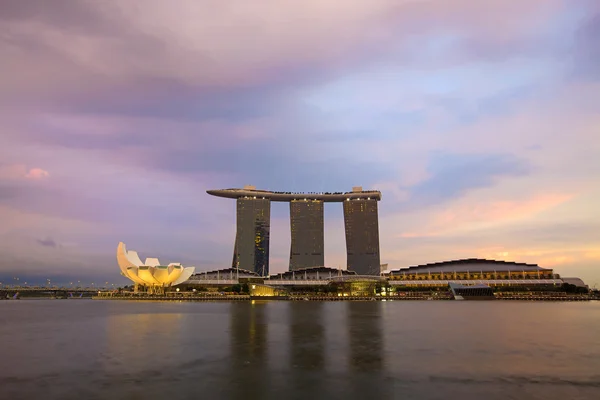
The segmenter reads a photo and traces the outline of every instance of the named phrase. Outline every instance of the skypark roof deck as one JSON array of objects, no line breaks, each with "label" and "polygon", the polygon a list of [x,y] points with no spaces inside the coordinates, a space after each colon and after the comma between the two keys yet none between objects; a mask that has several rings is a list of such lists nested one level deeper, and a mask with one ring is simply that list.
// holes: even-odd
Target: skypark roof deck
[{"label": "skypark roof deck", "polygon": [[234,199],[247,197],[250,198],[262,198],[277,202],[288,202],[296,200],[317,200],[325,202],[341,202],[351,200],[381,200],[381,192],[376,190],[362,190],[362,188],[354,188],[359,190],[354,190],[350,192],[308,192],[304,193],[294,192],[281,192],[262,190],[258,190],[254,188],[247,187],[240,189],[233,188],[229,189],[208,190],[207,193],[214,196]]}]

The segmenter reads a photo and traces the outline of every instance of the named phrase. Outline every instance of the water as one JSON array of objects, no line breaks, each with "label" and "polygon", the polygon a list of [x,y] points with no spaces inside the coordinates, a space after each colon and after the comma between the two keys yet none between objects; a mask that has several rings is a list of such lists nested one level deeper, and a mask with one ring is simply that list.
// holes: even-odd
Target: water
[{"label": "water", "polygon": [[600,302],[563,303],[497,302],[314,302],[168,303],[77,300],[21,300],[0,302],[0,399],[68,398],[85,399],[334,399],[600,399]]}]

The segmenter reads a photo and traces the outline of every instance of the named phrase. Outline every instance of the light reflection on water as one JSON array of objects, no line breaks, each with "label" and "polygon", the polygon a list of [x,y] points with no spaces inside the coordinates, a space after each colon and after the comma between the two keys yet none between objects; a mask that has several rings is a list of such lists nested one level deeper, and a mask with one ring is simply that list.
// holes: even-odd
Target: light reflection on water
[{"label": "light reflection on water", "polygon": [[0,336],[2,364],[0,371],[0,399],[60,398],[113,399],[196,398],[223,399],[400,398],[437,399],[455,398],[470,399],[557,399],[600,398],[600,303],[462,302],[335,302],[167,303],[69,300],[0,301]]}]

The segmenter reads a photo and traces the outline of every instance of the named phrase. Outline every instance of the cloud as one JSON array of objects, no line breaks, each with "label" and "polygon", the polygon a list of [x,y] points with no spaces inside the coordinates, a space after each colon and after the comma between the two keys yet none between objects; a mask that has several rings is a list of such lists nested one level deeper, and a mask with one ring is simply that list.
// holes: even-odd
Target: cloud
[{"label": "cloud", "polygon": [[510,154],[440,154],[433,157],[428,169],[430,177],[410,188],[410,202],[415,207],[422,207],[434,205],[459,197],[472,190],[491,186],[503,177],[518,177],[529,173],[530,167],[526,161]]},{"label": "cloud", "polygon": [[573,58],[575,61],[573,67],[573,74],[586,80],[597,81],[600,77],[600,46],[597,39],[600,35],[600,8],[596,5],[596,9],[588,13],[581,27],[579,28],[575,37],[575,46],[573,52]]},{"label": "cloud", "polygon": [[15,180],[21,179],[26,176],[27,172],[26,166],[22,164],[12,164],[8,165],[0,165],[0,181],[4,181]]},{"label": "cloud", "polygon": [[[111,107],[109,102],[96,103],[96,107],[131,108],[138,104],[152,104],[154,98],[189,92],[188,88],[217,97],[220,91],[320,83],[353,68],[392,60],[394,64],[423,68],[448,66],[448,59],[456,55],[450,65],[460,64],[472,59],[491,60],[527,55],[533,50],[551,46],[552,41],[540,47],[540,41],[552,26],[547,22],[565,10],[560,1],[534,0],[518,5],[499,0],[487,1],[484,8],[477,0],[456,1],[450,6],[442,2],[380,0],[371,2],[348,1],[341,14],[335,1],[305,1],[301,7],[275,1],[264,1],[250,7],[241,0],[228,5],[191,1],[180,1],[177,8],[167,7],[160,1],[59,2],[51,11],[44,2],[23,5],[11,4],[4,16],[7,45],[0,54],[14,71],[10,80],[0,81],[6,94],[21,107],[28,101],[56,105],[66,98],[73,104],[85,104],[90,90],[100,99],[110,98],[118,103]],[[187,110],[189,103],[178,103],[175,108]],[[503,18],[511,22],[505,26],[499,25]],[[38,95],[37,100],[30,98],[34,92]],[[119,89],[121,96],[112,96]]]},{"label": "cloud", "polygon": [[26,165],[22,164],[7,164],[1,165],[0,163],[0,182],[5,181],[16,181],[24,179],[30,179],[34,180],[43,179],[49,177],[49,173],[45,170],[40,168],[33,168],[27,169]]},{"label": "cloud", "polygon": [[43,179],[49,177],[49,172],[40,168],[33,168],[29,170],[25,176],[25,178],[32,179]]},{"label": "cloud", "polygon": [[[597,135],[599,94],[595,49],[598,2],[473,0],[437,1],[403,0],[347,1],[340,13],[339,2],[311,0],[298,5],[272,0],[255,3],[181,0],[175,8],[159,0],[85,2],[32,0],[5,2],[0,18],[0,57],[7,73],[0,77],[0,108],[5,116],[0,123],[0,234],[4,243],[0,270],[31,264],[28,274],[50,269],[66,274],[114,276],[114,247],[121,239],[143,252],[194,264],[201,270],[229,264],[235,228],[235,203],[206,195],[206,189],[254,184],[266,189],[302,191],[347,190],[356,185],[383,190],[380,219],[383,258],[398,266],[482,254],[506,254],[529,261],[557,259],[557,268],[578,268],[591,260],[593,232],[581,225],[598,221],[596,181],[600,170]],[[342,211],[330,204],[326,212],[328,228],[327,263],[345,265]],[[286,269],[288,209],[281,204],[273,206],[273,266]],[[78,246],[54,248],[39,244],[39,237],[60,238],[61,244],[77,242]]]},{"label": "cloud", "polygon": [[[485,227],[472,231],[457,231],[451,234],[431,236],[417,236],[400,240],[393,240],[394,247],[386,245],[382,254],[384,258],[394,268],[444,260],[466,258],[480,258],[537,263],[541,266],[550,266],[555,268],[558,273],[568,276],[575,273],[571,269],[576,269],[584,279],[598,279],[594,257],[589,257],[597,253],[598,247],[600,221],[592,222],[583,221],[567,223],[545,222],[532,223],[530,219],[528,222],[514,222],[503,226]],[[384,242],[391,239],[383,237]]]},{"label": "cloud", "polygon": [[37,243],[41,245],[41,246],[50,247],[56,247],[59,245],[51,238],[47,238],[45,239],[37,239]]},{"label": "cloud", "polygon": [[527,217],[552,208],[564,203],[575,197],[571,194],[550,193],[536,196],[520,202],[508,200],[508,201],[497,200],[490,203],[484,203],[474,206],[466,207],[464,204],[457,209],[451,209],[442,213],[439,217],[439,221],[444,224],[453,225],[460,222],[486,222],[505,221]]},{"label": "cloud", "polygon": [[518,200],[504,200],[498,199],[474,201],[470,199],[466,201],[461,201],[441,207],[422,218],[421,231],[402,232],[398,237],[407,238],[429,237],[443,235],[447,236],[467,230],[479,229],[491,226],[505,225],[515,221],[530,219],[540,213],[552,209],[574,198],[573,194],[549,193]]}]

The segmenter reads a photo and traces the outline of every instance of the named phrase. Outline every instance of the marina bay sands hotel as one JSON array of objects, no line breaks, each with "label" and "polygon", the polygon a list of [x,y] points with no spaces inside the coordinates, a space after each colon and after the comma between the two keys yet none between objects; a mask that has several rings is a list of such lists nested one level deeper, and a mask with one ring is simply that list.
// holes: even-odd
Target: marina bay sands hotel
[{"label": "marina bay sands hotel", "polygon": [[381,191],[365,191],[360,187],[354,187],[351,192],[320,193],[299,193],[258,190],[253,186],[246,186],[242,189],[207,190],[207,193],[214,196],[237,199],[237,226],[232,267],[255,272],[262,276],[269,276],[269,256],[270,210],[271,202],[290,202],[291,245],[289,271],[324,266],[324,202],[338,202],[343,203],[347,257],[347,269],[355,272],[360,275],[380,275],[380,256],[378,222],[378,202],[381,198]]}]

